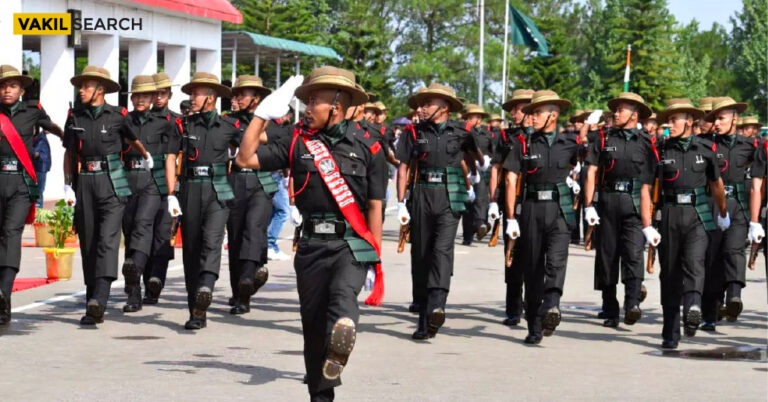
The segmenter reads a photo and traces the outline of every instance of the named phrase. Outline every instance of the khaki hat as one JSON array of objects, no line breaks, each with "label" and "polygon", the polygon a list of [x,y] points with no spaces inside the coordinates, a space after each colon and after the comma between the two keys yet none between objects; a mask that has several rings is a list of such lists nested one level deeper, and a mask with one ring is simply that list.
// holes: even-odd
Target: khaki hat
[{"label": "khaki hat", "polygon": [[370,102],[374,102],[378,99],[378,95],[374,93],[370,92],[366,92],[366,94],[368,97],[368,101]]},{"label": "khaki hat", "polygon": [[756,126],[760,126],[761,124],[756,116],[745,116],[739,119],[739,121],[738,126],[742,127],[754,125]]},{"label": "khaki hat", "polygon": [[309,94],[314,91],[325,89],[335,89],[349,94],[351,98],[351,104],[347,106],[358,106],[368,102],[368,96],[361,86],[356,83],[355,75],[351,71],[331,66],[322,66],[313,70],[305,79],[302,85],[297,88],[294,95],[304,103],[308,103]]},{"label": "khaki hat", "polygon": [[646,121],[651,120],[657,121],[658,122],[657,114],[656,113],[652,113],[650,116],[645,119]]},{"label": "khaki hat", "polygon": [[138,75],[133,78],[130,91],[125,93],[153,93],[157,91],[154,79],[151,75]]},{"label": "khaki hat", "polygon": [[22,88],[25,88],[32,84],[34,80],[31,76],[23,75],[14,67],[10,65],[0,65],[0,82],[3,82],[12,79],[18,80],[20,83]]},{"label": "khaki hat", "polygon": [[491,114],[489,118],[488,119],[489,122],[498,121],[502,121],[502,117],[498,114]]},{"label": "khaki hat", "polygon": [[120,86],[116,81],[111,80],[109,71],[103,68],[90,65],[85,67],[80,75],[73,76],[70,80],[72,85],[79,88],[85,80],[95,80],[101,83],[105,90],[105,93],[112,93],[120,91]]},{"label": "khaki hat", "polygon": [[387,112],[388,110],[388,109],[383,102],[379,101],[375,101],[377,102],[374,102],[375,106],[383,113]]},{"label": "khaki hat", "polygon": [[248,88],[254,89],[258,95],[262,96],[262,99],[271,93],[273,91],[271,89],[264,86],[261,78],[253,75],[239,75],[236,79],[231,91],[233,95],[240,90]]},{"label": "khaki hat", "polygon": [[171,79],[168,74],[164,73],[165,72],[161,72],[152,75],[153,79],[155,83],[155,87],[158,89],[170,88],[175,85],[173,84]]},{"label": "khaki hat", "polygon": [[569,100],[561,99],[556,92],[549,90],[541,90],[534,92],[530,103],[523,108],[523,113],[530,114],[538,107],[546,105],[553,105],[559,107],[561,113],[568,109],[572,104]]},{"label": "khaki hat", "polygon": [[376,103],[372,102],[366,102],[363,108],[365,110],[374,110],[380,112],[382,112],[382,110]]},{"label": "khaki hat", "polygon": [[490,115],[486,112],[485,112],[483,107],[475,104],[467,104],[465,108],[462,112],[463,116],[465,117],[471,114],[477,114],[484,118],[488,117]]},{"label": "khaki hat", "polygon": [[502,105],[502,109],[510,113],[516,104],[522,103],[526,103],[530,102],[534,93],[533,89],[516,89],[512,94],[511,98]]},{"label": "khaki hat", "polygon": [[451,87],[435,83],[431,83],[428,87],[420,89],[408,99],[408,106],[415,110],[421,102],[422,103],[425,99],[437,97],[444,99],[448,102],[449,112],[460,112],[463,108],[463,103],[462,98],[457,97],[454,90]]},{"label": "khaki hat", "polygon": [[706,115],[705,120],[708,122],[713,122],[718,113],[723,110],[735,109],[737,113],[741,114],[747,109],[748,105],[745,103],[736,102],[736,101],[729,97],[720,97],[713,100],[712,106],[712,110]]},{"label": "khaki hat", "polygon": [[660,122],[667,123],[669,116],[676,113],[686,113],[692,115],[694,120],[699,119],[704,115],[704,112],[694,106],[690,100],[686,98],[673,98],[668,101],[664,110],[657,115]]},{"label": "khaki hat", "polygon": [[188,83],[183,85],[181,88],[182,92],[189,95],[195,87],[208,87],[214,90],[219,97],[231,97],[231,91],[229,87],[220,84],[220,82],[217,76],[213,74],[204,72],[196,72],[193,76],[192,80]]},{"label": "khaki hat", "polygon": [[617,108],[619,103],[626,102],[638,106],[638,115],[639,119],[644,119],[652,115],[653,113],[652,109],[646,104],[643,98],[639,95],[635,93],[629,92],[622,92],[617,97],[612,99],[608,101],[608,107],[612,112]]},{"label": "khaki hat", "polygon": [[712,110],[712,106],[713,100],[716,98],[712,97],[702,97],[699,101],[699,108],[706,113]]},{"label": "khaki hat", "polygon": [[578,109],[574,111],[574,114],[569,118],[569,122],[574,123],[583,120],[584,116],[584,110]]}]

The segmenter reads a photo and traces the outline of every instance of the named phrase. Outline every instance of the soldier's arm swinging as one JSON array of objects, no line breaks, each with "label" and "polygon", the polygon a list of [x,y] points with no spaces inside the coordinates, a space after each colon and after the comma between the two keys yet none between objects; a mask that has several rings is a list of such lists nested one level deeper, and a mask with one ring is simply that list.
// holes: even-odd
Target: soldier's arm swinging
[{"label": "soldier's arm swinging", "polygon": [[397,180],[397,199],[399,203],[405,202],[405,196],[408,178],[408,165],[401,162],[398,167]]},{"label": "soldier's arm swinging", "polygon": [[760,177],[752,177],[750,199],[749,205],[750,209],[750,218],[751,222],[759,223],[760,216],[760,212],[762,201],[762,189],[764,178]]},{"label": "soldier's arm swinging", "polygon": [[489,185],[490,197],[490,202],[497,202],[498,198],[496,192],[499,186],[499,179],[502,171],[500,163],[495,163],[491,165],[490,174],[490,181]]},{"label": "soldier's arm swinging", "polygon": [[168,195],[174,195],[175,190],[176,178],[176,172],[177,168],[176,163],[177,155],[172,153],[166,155],[165,164],[166,184],[168,191]]},{"label": "soldier's arm swinging", "polygon": [[596,182],[598,167],[595,165],[589,165],[587,169],[587,174],[585,186],[584,201],[584,206],[586,207],[591,206],[594,198],[594,194],[596,186]]},{"label": "soldier's arm swinging", "polygon": [[651,194],[652,186],[649,184],[643,184],[641,188],[640,199],[640,204],[642,227],[649,227],[652,223],[652,201]]},{"label": "soldier's arm swinging", "polygon": [[506,203],[505,210],[508,219],[513,219],[516,205],[516,199],[518,175],[513,172],[507,172],[505,177],[506,189]]},{"label": "soldier's arm swinging", "polygon": [[720,216],[724,218],[727,214],[726,200],[725,195],[724,187],[722,179],[719,178],[718,180],[710,182],[711,195],[714,201],[719,210]]},{"label": "soldier's arm swinging", "polygon": [[379,244],[380,247],[382,243],[382,200],[368,200],[367,204],[366,217],[366,222],[368,227],[376,240]]},{"label": "soldier's arm swinging", "polygon": [[256,153],[260,143],[262,134],[264,130],[266,122],[262,119],[255,116],[246,129],[240,145],[240,150],[235,161],[237,165],[243,168],[260,169],[260,165],[258,157]]}]

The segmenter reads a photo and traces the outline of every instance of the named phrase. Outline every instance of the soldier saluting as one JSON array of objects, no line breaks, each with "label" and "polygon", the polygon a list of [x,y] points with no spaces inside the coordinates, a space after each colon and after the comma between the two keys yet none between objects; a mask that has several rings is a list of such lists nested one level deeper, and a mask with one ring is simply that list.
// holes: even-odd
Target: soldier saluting
[{"label": "soldier saluting", "polygon": [[8,324],[11,319],[11,294],[14,280],[20,268],[21,248],[21,240],[25,222],[34,217],[34,202],[38,198],[37,179],[32,161],[33,149],[33,141],[36,135],[38,126],[59,136],[63,135],[61,129],[52,122],[38,101],[26,102],[20,100],[26,89],[34,80],[30,77],[22,74],[11,65],[1,65],[0,71],[0,214],[3,218],[0,224],[0,325]]}]

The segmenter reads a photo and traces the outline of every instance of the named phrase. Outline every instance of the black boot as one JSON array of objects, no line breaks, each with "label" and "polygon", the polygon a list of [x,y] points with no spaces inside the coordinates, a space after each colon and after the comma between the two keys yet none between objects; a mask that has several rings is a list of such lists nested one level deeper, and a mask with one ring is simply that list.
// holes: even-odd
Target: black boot
[{"label": "black boot", "polygon": [[619,323],[619,317],[620,313],[619,308],[619,304],[617,298],[617,287],[614,285],[610,285],[602,288],[602,301],[604,318],[603,327],[618,327]]},{"label": "black boot", "polygon": [[419,340],[424,340],[429,338],[427,331],[427,319],[426,308],[423,308],[419,313],[418,323],[417,324],[417,329],[412,335],[412,339]]},{"label": "black boot", "polygon": [[356,339],[356,330],[354,322],[351,318],[345,317],[341,317],[335,322],[331,332],[328,347],[328,353],[323,366],[322,373],[324,378],[328,380],[334,380],[338,379],[343,369],[347,363],[349,357],[354,347]]},{"label": "black boot", "polygon": [[335,400],[335,395],[334,388],[330,388],[325,390],[313,393],[310,394],[310,402],[331,402]]},{"label": "black boot", "polygon": [[445,321],[445,308],[447,297],[447,290],[438,288],[429,289],[427,308],[428,315],[427,320],[427,332],[430,338],[435,337],[440,328],[442,327]]},{"label": "black boot", "polygon": [[92,293],[91,298],[87,299],[86,309],[86,313],[80,320],[81,325],[95,325],[103,322],[106,307],[110,292],[112,279],[104,277],[93,278]]},{"label": "black boot", "polygon": [[6,296],[2,290],[0,290],[0,325],[6,325],[10,323],[11,319],[11,304],[10,295]]},{"label": "black boot", "polygon": [[684,309],[683,313],[684,331],[685,335],[689,337],[695,336],[699,326],[702,322],[701,299],[701,295],[695,292],[687,292],[684,297]]},{"label": "black boot", "polygon": [[197,330],[207,327],[207,322],[206,313],[204,312],[200,315],[191,315],[189,319],[185,324],[185,329],[192,330]]},{"label": "black boot", "polygon": [[528,322],[528,334],[525,339],[523,343],[530,344],[538,344],[542,341],[543,337],[542,326],[542,321],[540,317],[535,317]]},{"label": "black boot", "polygon": [[741,284],[734,282],[728,284],[726,295],[726,302],[725,307],[726,319],[730,322],[735,322],[740,314],[743,310],[743,303],[741,299]]},{"label": "black boot", "polygon": [[130,295],[133,288],[140,286],[140,280],[141,274],[132,257],[125,258],[122,268],[122,273],[124,277],[125,287],[125,293]]},{"label": "black boot", "polygon": [[420,309],[419,303],[413,302],[409,305],[408,311],[412,313],[419,313]]},{"label": "black boot", "polygon": [[132,287],[128,295],[127,303],[123,307],[123,312],[128,313],[139,312],[142,308],[141,288],[138,286]]},{"label": "black boot", "polygon": [[16,269],[8,266],[0,267],[0,325],[7,325],[11,320],[11,298],[13,286],[17,271]]},{"label": "black boot", "polygon": [[146,287],[146,295],[143,300],[143,304],[152,305],[157,304],[159,300],[159,296],[163,288],[163,284],[160,278],[152,276],[147,282]]}]

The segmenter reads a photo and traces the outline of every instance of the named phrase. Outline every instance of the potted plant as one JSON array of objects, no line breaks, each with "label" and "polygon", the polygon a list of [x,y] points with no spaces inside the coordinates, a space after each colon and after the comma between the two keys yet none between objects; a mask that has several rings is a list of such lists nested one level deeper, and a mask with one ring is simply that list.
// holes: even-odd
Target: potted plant
[{"label": "potted plant", "polygon": [[71,248],[66,248],[66,240],[72,233],[74,209],[66,204],[65,200],[60,200],[55,204],[56,208],[53,213],[48,222],[49,227],[54,239],[54,244],[53,248],[45,248],[42,250],[46,253],[47,275],[49,279],[60,280],[67,280],[71,278],[72,271],[73,257],[77,249]]},{"label": "potted plant", "polygon": [[37,209],[35,212],[34,233],[35,237],[35,243],[37,247],[46,247],[50,248],[54,247],[54,240],[53,236],[50,232],[50,228],[48,224],[54,214],[54,211],[43,209]]}]

